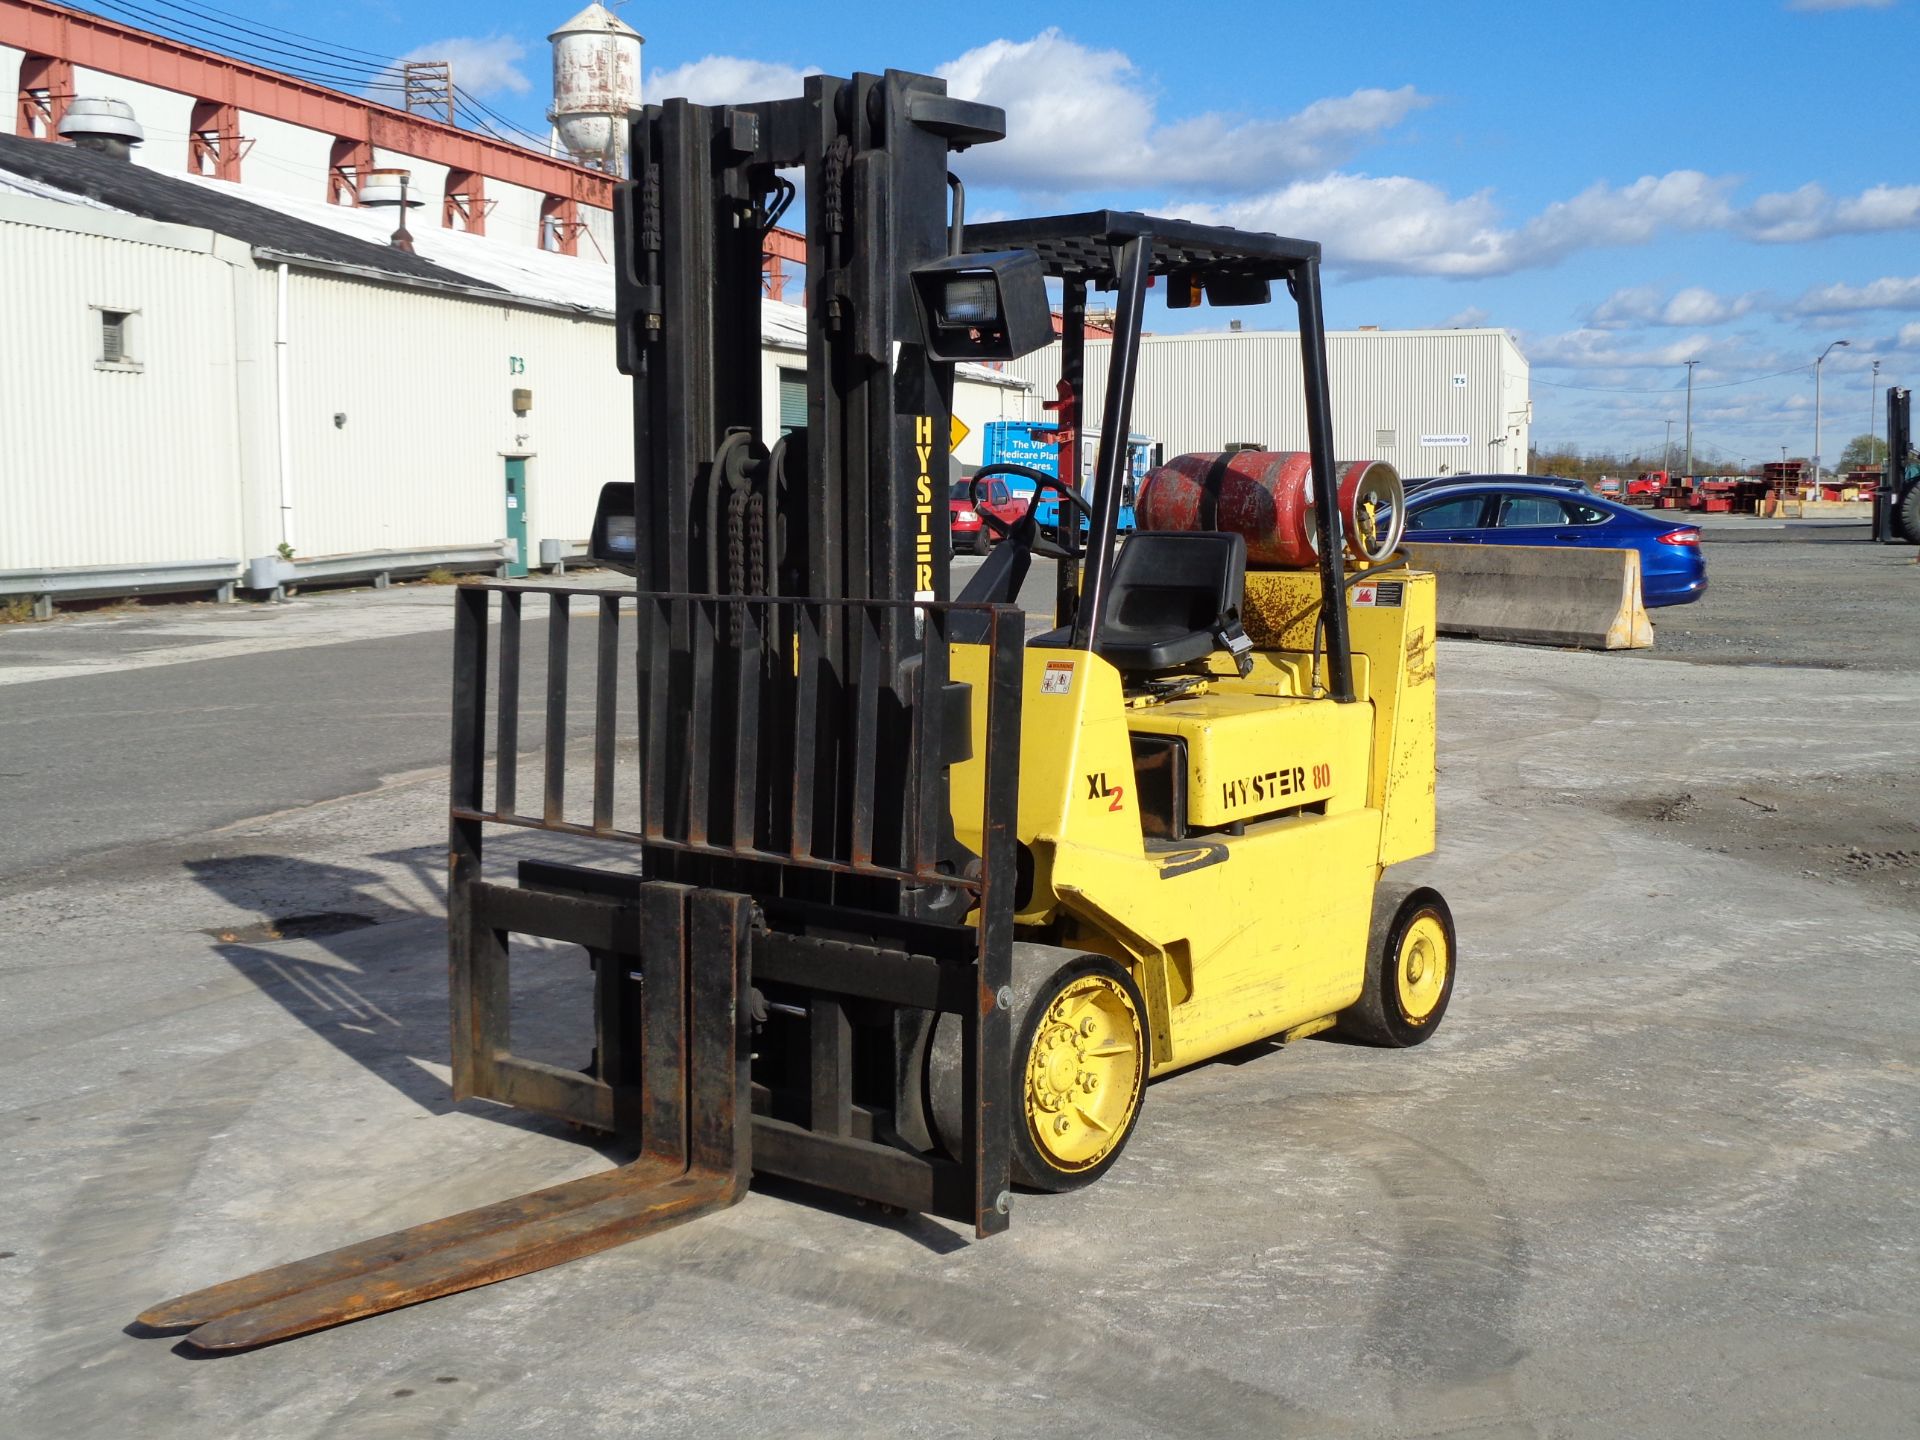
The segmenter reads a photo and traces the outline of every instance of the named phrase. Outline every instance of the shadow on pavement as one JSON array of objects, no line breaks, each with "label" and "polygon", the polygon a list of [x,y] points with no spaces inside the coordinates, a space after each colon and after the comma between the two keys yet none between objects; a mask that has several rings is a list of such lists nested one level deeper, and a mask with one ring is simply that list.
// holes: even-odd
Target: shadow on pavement
[{"label": "shadow on pavement", "polygon": [[[431,1114],[459,1109],[519,1128],[562,1134],[576,1133],[565,1124],[486,1102],[454,1102],[449,1088],[450,1040],[441,847],[423,846],[380,854],[375,860],[407,869],[433,899],[427,909],[384,873],[274,853],[189,860],[185,867],[197,883],[237,907],[263,915],[259,922],[212,929],[215,952],[303,1026]],[[591,1052],[591,977],[585,953],[577,947],[514,939],[515,972],[513,992],[515,1052],[571,1067],[586,1064]]]}]

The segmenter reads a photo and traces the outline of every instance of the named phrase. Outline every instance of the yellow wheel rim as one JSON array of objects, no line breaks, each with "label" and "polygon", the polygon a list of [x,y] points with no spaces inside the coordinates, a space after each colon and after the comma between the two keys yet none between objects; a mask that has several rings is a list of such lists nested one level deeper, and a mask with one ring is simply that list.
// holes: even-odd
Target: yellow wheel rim
[{"label": "yellow wheel rim", "polygon": [[1127,990],[1111,976],[1096,974],[1077,977],[1056,994],[1034,1033],[1025,1071],[1025,1106],[1029,1133],[1040,1156],[1053,1168],[1071,1174],[1099,1164],[1124,1137],[1139,1102],[1145,1075],[1143,1028],[1139,1014]]},{"label": "yellow wheel rim", "polygon": [[1439,919],[1431,913],[1422,913],[1408,926],[1402,938],[1397,968],[1400,1009],[1410,1024],[1421,1025],[1431,1016],[1445,990],[1450,963],[1446,933]]}]

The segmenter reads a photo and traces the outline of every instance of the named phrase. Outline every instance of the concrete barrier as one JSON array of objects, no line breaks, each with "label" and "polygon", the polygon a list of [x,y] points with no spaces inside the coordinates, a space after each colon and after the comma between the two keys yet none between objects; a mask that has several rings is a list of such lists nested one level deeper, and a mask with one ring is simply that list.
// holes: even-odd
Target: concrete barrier
[{"label": "concrete barrier", "polygon": [[1437,573],[1437,623],[1440,634],[1604,650],[1650,648],[1654,633],[1643,603],[1639,554],[1632,550],[1465,544],[1407,545],[1412,566]]}]

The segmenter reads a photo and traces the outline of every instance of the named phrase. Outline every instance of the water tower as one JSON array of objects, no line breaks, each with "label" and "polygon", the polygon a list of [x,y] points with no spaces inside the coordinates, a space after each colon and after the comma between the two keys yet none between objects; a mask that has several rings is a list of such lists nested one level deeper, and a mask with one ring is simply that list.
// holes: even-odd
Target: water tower
[{"label": "water tower", "polygon": [[593,3],[549,35],[553,57],[553,104],[548,116],[561,149],[575,162],[625,177],[628,118],[641,107],[641,52],[644,38],[600,3]]}]

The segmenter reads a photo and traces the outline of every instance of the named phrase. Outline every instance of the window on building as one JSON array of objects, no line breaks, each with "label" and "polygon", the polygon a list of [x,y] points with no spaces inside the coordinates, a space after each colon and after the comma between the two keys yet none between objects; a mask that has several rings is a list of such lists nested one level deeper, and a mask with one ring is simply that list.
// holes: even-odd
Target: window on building
[{"label": "window on building", "polygon": [[808,420],[808,396],[805,370],[782,368],[778,372],[779,394],[779,425],[783,434],[806,427]]},{"label": "window on building", "polygon": [[98,327],[96,368],[120,371],[139,371],[142,367],[138,355],[138,311],[125,308],[114,308],[96,305],[92,309]]},{"label": "window on building", "polygon": [[52,140],[57,137],[57,128],[74,96],[74,81],[71,63],[66,60],[43,55],[28,54],[22,57],[19,74],[16,119],[16,132],[20,137]]},{"label": "window on building", "polygon": [[238,112],[236,106],[213,101],[195,101],[190,120],[188,142],[188,168],[193,173],[235,182],[241,179],[241,159],[251,143],[238,134]]}]

